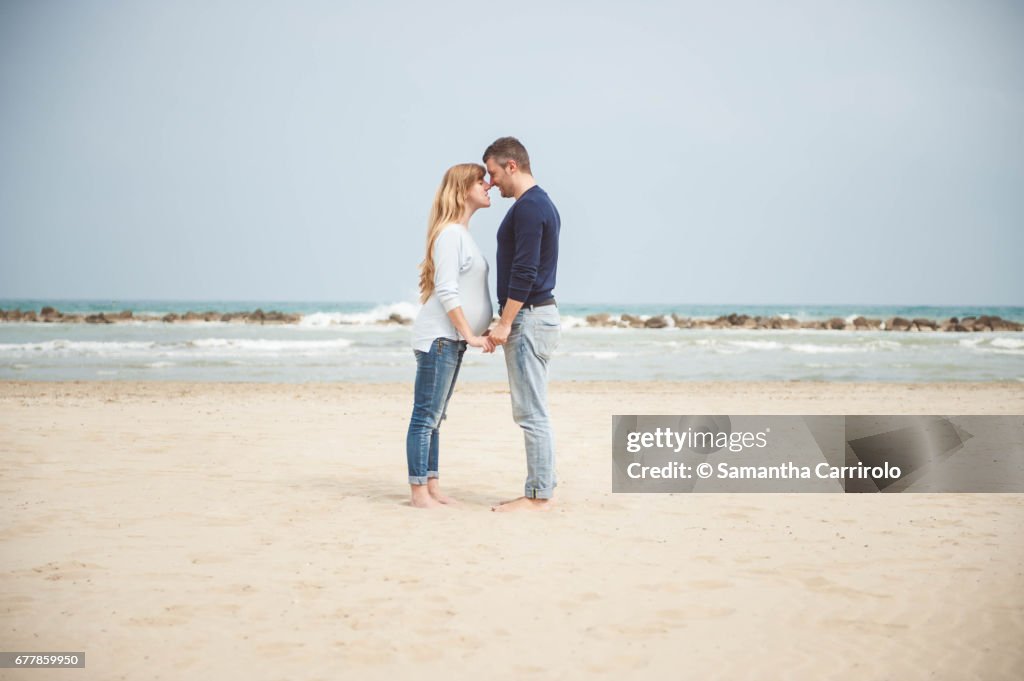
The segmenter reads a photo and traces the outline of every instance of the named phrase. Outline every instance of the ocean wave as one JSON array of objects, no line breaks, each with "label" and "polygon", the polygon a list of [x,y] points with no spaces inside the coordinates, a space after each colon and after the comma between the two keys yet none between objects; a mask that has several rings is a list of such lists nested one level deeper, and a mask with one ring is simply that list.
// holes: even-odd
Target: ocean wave
[{"label": "ocean wave", "polygon": [[567,329],[584,328],[588,327],[588,324],[585,318],[575,316],[565,315],[561,317],[561,325],[563,330]]},{"label": "ocean wave", "polygon": [[776,341],[758,340],[738,340],[736,341],[726,341],[731,345],[736,347],[753,349],[754,350],[773,350],[780,349],[784,345]]},{"label": "ocean wave", "polygon": [[421,307],[418,303],[398,302],[375,307],[368,312],[354,313],[328,312],[317,312],[304,315],[297,325],[301,327],[323,327],[337,325],[375,325],[387,321],[394,315],[411,320],[415,319]]},{"label": "ocean wave", "polygon": [[111,357],[124,356],[154,356],[239,355],[327,354],[348,348],[355,342],[349,339],[313,340],[239,339],[223,338],[206,338],[170,343],[127,341],[73,341],[61,339],[34,343],[10,344],[0,344],[0,356],[30,357],[51,355],[62,356],[74,355]]},{"label": "ocean wave", "polygon": [[6,343],[0,344],[0,356],[42,353],[70,354],[75,353],[84,354],[113,355],[128,352],[135,352],[151,350],[159,345],[156,341],[143,342],[139,341],[131,342],[75,341],[62,339],[29,343]]},{"label": "ocean wave", "polygon": [[885,340],[874,340],[859,344],[816,344],[802,343],[789,346],[793,351],[810,354],[844,354],[894,350],[900,349],[904,346],[900,342]]},{"label": "ocean wave", "polygon": [[1009,349],[1011,348],[988,347],[980,347],[975,349],[976,353],[983,354],[1009,355],[1014,356],[1024,356],[1024,348],[1017,348]]},{"label": "ocean wave", "polygon": [[613,351],[583,351],[581,352],[575,352],[565,353],[570,357],[574,357],[603,360],[610,360],[620,358],[620,353]]},{"label": "ocean wave", "polygon": [[250,350],[262,352],[272,352],[290,350],[322,350],[343,349],[351,346],[354,341],[347,339],[313,340],[242,339],[226,338],[206,338],[187,341],[185,345],[201,348],[212,348],[219,349],[224,348],[240,350]]},{"label": "ocean wave", "polygon": [[1024,348],[1024,340],[1011,338],[999,337],[991,340],[991,346],[1000,348],[1011,349],[1019,349]]},{"label": "ocean wave", "polygon": [[807,354],[843,354],[895,350],[903,347],[900,342],[885,340],[872,340],[864,343],[854,344],[849,343],[835,344],[789,343],[772,340],[731,340],[723,338],[703,338],[695,340],[695,345],[706,347],[719,354],[737,354],[745,352],[772,351],[789,351]]}]

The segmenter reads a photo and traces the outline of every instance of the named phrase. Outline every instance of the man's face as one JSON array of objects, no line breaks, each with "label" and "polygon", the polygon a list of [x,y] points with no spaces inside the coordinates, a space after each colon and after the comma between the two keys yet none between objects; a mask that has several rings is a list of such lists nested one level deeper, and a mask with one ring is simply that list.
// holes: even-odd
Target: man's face
[{"label": "man's face", "polygon": [[503,198],[509,198],[514,196],[511,178],[507,168],[508,162],[504,164],[500,164],[492,157],[487,159],[485,163],[490,179],[490,186],[499,188],[500,193]]}]

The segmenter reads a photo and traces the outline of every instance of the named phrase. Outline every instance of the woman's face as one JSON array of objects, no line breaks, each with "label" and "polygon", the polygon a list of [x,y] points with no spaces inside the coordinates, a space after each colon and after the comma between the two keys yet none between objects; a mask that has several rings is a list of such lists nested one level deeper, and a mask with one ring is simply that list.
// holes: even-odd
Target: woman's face
[{"label": "woman's face", "polygon": [[485,208],[490,206],[490,199],[488,191],[490,187],[488,183],[482,178],[471,185],[467,193],[466,200],[467,204],[474,208]]}]

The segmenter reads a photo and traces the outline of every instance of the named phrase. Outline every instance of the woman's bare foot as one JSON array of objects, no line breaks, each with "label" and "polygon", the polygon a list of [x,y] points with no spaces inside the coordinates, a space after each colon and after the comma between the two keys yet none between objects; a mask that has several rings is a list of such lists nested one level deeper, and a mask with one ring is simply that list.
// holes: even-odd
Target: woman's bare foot
[{"label": "woman's bare foot", "polygon": [[417,508],[436,508],[441,507],[444,505],[430,495],[426,485],[410,485],[411,489],[411,498],[410,505]]},{"label": "woman's bare foot", "polygon": [[451,505],[456,505],[459,503],[456,500],[442,493],[439,487],[439,482],[437,478],[429,478],[427,484],[429,496],[442,504]]},{"label": "woman's bare foot", "polygon": [[492,507],[491,511],[500,512],[531,511],[549,511],[554,505],[553,500],[528,498],[524,496],[510,501],[502,502]]}]

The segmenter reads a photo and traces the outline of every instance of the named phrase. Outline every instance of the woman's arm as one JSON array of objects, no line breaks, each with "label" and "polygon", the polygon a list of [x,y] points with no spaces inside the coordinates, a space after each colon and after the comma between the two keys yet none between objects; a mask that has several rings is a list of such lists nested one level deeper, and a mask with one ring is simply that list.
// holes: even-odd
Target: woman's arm
[{"label": "woman's arm", "polygon": [[494,348],[491,339],[474,334],[467,321],[461,306],[458,283],[459,265],[461,261],[461,238],[457,229],[448,229],[440,234],[435,242],[434,254],[435,273],[434,277],[435,293],[456,329],[470,346],[483,348],[490,353]]}]

